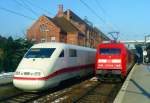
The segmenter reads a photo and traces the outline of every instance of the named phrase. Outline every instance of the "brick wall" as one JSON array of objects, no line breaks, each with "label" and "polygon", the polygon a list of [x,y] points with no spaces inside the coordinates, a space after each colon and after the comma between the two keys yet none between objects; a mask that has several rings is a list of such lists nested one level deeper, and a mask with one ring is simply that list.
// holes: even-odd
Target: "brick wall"
[{"label": "brick wall", "polygon": [[83,34],[79,34],[78,37],[78,45],[82,46],[86,46],[85,41],[85,36]]},{"label": "brick wall", "polygon": [[[67,18],[80,32],[62,32],[60,28],[53,23],[50,19],[45,16],[41,16],[27,31],[27,38],[28,40],[32,40],[36,42],[37,43],[41,42],[41,41],[45,42],[46,41],[51,42],[49,41],[62,42],[72,44],[84,46],[96,48],[97,44],[101,43],[102,41],[101,32],[99,30],[89,26],[86,25],[88,24],[80,23],[79,21],[75,21],[70,18],[68,19],[69,16],[64,15],[59,15],[61,10],[59,10],[59,14],[58,12],[57,16],[63,16]],[[61,6],[59,9],[63,9]],[[69,13],[67,14],[69,15]]]},{"label": "brick wall", "polygon": [[41,16],[30,28],[29,30],[28,28],[27,34],[27,38],[30,40],[35,40],[35,42],[41,42],[41,41],[43,37],[43,41],[45,39],[47,41],[56,41],[56,42],[60,41],[60,28],[58,27],[49,20],[44,16]]},{"label": "brick wall", "polygon": [[67,43],[67,34],[61,33],[60,36],[60,41],[58,42],[62,42]]},{"label": "brick wall", "polygon": [[78,45],[78,33],[76,32],[68,32],[67,35],[67,43],[72,44]]},{"label": "brick wall", "polygon": [[[100,32],[94,28],[89,26],[86,25],[88,24],[81,23],[78,21],[76,21],[71,18],[68,19],[68,15],[64,15],[65,18],[66,16],[66,19],[70,21],[76,28],[79,28],[77,29],[81,31],[80,32],[84,34],[84,37],[80,36],[78,38],[78,45],[90,47],[94,48],[98,45],[96,44],[102,43],[102,39],[100,35],[101,32]],[[74,16],[70,14],[70,17]]]}]

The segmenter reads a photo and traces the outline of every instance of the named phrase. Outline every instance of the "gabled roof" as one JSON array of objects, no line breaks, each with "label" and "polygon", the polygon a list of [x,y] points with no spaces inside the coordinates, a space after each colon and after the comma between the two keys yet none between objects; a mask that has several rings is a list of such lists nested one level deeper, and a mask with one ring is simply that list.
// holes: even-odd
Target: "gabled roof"
[{"label": "gabled roof", "polygon": [[66,15],[67,15],[67,11],[69,10],[71,17],[71,19],[77,22],[81,22],[80,23],[88,25],[87,23],[78,16],[73,12],[69,9],[63,13]]},{"label": "gabled roof", "polygon": [[67,32],[78,32],[79,31],[76,27],[72,25],[73,24],[69,22],[66,18],[62,17],[56,17],[51,20],[55,23],[55,24],[61,28],[63,28],[61,29]]},{"label": "gabled roof", "polygon": [[65,32],[79,32],[79,30],[69,22],[66,18],[62,17],[57,17],[51,18],[47,16],[44,17],[46,17],[51,21],[57,26],[60,27],[61,30]]},{"label": "gabled roof", "polygon": [[[64,14],[67,15],[68,10],[70,13],[71,19],[74,21],[84,24],[88,27],[94,29],[96,28],[94,27],[93,27],[86,22],[86,21],[82,19],[78,16],[72,11],[69,9],[65,11]],[[111,38],[108,37],[97,28],[97,29],[101,35],[104,40],[109,40]]]}]

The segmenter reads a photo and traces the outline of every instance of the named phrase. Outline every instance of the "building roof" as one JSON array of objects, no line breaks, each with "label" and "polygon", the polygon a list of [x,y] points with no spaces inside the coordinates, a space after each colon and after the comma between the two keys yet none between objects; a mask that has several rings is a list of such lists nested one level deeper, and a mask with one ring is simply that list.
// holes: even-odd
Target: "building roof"
[{"label": "building roof", "polygon": [[69,9],[65,11],[64,14],[67,15],[67,11],[69,11],[71,16],[71,19],[75,21],[77,21],[81,23],[85,24],[87,23],[83,20],[73,12]]},{"label": "building roof", "polygon": [[47,16],[46,16],[49,20],[53,22],[54,24],[62,29],[62,31],[67,32],[78,32],[79,30],[69,22],[66,18],[62,17],[57,17],[51,18]]},{"label": "building roof", "polygon": [[52,20],[55,24],[61,28],[63,28],[61,29],[67,32],[78,32],[79,30],[69,22],[66,18],[62,17],[54,17],[56,18],[52,18],[54,19]]},{"label": "building roof", "polygon": [[105,40],[109,40],[111,39],[107,36],[101,31],[97,28],[90,25],[84,20],[82,19],[78,16],[72,11],[69,9],[65,11],[64,14],[67,15],[68,10],[70,13],[71,18],[72,20],[86,25],[87,27],[92,28],[100,33],[101,37]]}]

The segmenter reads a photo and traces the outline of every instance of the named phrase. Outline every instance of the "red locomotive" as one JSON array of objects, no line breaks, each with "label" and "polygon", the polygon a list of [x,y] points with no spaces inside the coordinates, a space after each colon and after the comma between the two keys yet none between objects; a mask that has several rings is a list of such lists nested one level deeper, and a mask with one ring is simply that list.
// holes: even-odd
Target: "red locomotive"
[{"label": "red locomotive", "polygon": [[95,70],[96,76],[97,76],[99,80],[108,79],[108,77],[109,77],[113,78],[111,77],[113,76],[118,78],[118,76],[122,78],[126,77],[128,72],[129,72],[131,68],[134,64],[135,63],[135,59],[134,59],[135,57],[133,53],[126,48],[124,44],[120,43],[101,43],[103,44],[99,44],[97,49],[96,58],[96,72]]}]

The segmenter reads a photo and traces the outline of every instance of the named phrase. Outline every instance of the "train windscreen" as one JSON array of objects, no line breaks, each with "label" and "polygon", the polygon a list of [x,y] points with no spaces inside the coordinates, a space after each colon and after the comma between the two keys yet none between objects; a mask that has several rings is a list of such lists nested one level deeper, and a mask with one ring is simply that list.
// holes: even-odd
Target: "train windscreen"
[{"label": "train windscreen", "polygon": [[26,53],[25,58],[50,58],[53,53],[55,49],[56,48],[32,48]]},{"label": "train windscreen", "polygon": [[121,49],[117,48],[100,48],[100,54],[103,55],[120,55],[121,53]]}]

